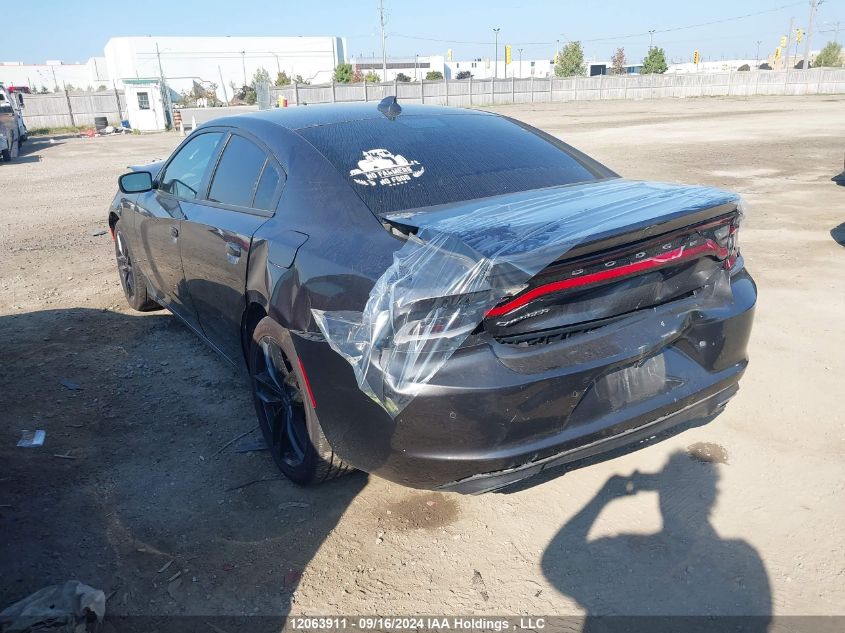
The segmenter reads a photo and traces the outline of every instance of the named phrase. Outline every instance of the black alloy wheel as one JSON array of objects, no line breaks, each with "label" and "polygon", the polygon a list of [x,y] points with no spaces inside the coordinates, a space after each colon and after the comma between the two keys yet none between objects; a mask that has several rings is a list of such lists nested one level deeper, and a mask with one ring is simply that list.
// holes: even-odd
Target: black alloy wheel
[{"label": "black alloy wheel", "polygon": [[303,390],[300,385],[296,374],[282,351],[280,344],[270,336],[265,336],[259,341],[254,355],[253,372],[254,393],[260,404],[259,416],[268,446],[276,462],[284,472],[300,470],[304,464],[309,443]]},{"label": "black alloy wheel", "polygon": [[254,401],[259,422],[265,441],[276,464],[285,476],[296,483],[303,485],[318,483],[337,477],[351,471],[352,467],[342,461],[333,451],[320,426],[315,404],[312,400],[304,370],[301,365],[289,333],[270,317],[264,317],[256,326],[250,337],[248,359]]}]

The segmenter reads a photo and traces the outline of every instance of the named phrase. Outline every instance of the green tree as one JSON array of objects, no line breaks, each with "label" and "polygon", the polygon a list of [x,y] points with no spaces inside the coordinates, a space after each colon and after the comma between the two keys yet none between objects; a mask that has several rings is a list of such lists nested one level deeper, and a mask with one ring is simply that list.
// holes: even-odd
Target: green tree
[{"label": "green tree", "polygon": [[338,83],[349,83],[352,81],[353,71],[352,65],[347,63],[337,65],[334,71],[333,80]]},{"label": "green tree", "polygon": [[443,80],[444,78],[443,73],[439,71],[428,71],[425,78],[427,80]]},{"label": "green tree", "polygon": [[280,87],[292,84],[291,83],[291,80],[288,75],[283,71],[278,72],[274,83],[276,87]]},{"label": "green tree", "polygon": [[401,82],[410,82],[411,78],[403,73],[399,72],[396,76],[396,81]]},{"label": "green tree", "polygon": [[812,65],[814,67],[843,67],[842,54],[842,46],[836,42],[831,41],[820,51]]},{"label": "green tree", "polygon": [[49,92],[49,91],[46,86],[42,85],[40,88],[39,93],[42,94],[48,94]]},{"label": "green tree", "polygon": [[619,47],[613,55],[611,59],[611,65],[610,74],[615,75],[622,75],[626,73],[625,67],[626,63],[626,59],[623,47]]},{"label": "green tree", "polygon": [[250,105],[254,105],[257,101],[257,96],[256,91],[254,86],[250,85],[246,85],[241,87],[238,91],[235,96],[237,100],[244,102]]},{"label": "green tree", "polygon": [[262,67],[257,69],[254,74],[251,83],[253,87],[260,83],[270,84],[271,82],[270,76],[268,71]]},{"label": "green tree", "polygon": [[369,70],[364,77],[365,82],[373,83],[377,83],[381,81],[381,78],[379,74],[373,70]]},{"label": "green tree", "polygon": [[297,84],[306,85],[310,85],[310,81],[303,78],[301,74],[297,74],[293,79],[293,83]]},{"label": "green tree", "polygon": [[464,70],[457,73],[456,78],[457,79],[461,80],[462,79],[471,79],[473,75],[472,74],[469,70]]},{"label": "green tree", "polygon": [[108,90],[107,86],[103,84],[101,84],[96,88],[97,92],[103,92]]},{"label": "green tree", "polygon": [[566,44],[563,49],[556,57],[554,69],[555,75],[559,77],[582,76],[586,74],[586,66],[584,60],[584,53],[580,41],[574,41]]},{"label": "green tree", "polygon": [[641,74],[660,74],[664,73],[669,69],[666,61],[665,52],[661,47],[651,47],[643,60]]}]

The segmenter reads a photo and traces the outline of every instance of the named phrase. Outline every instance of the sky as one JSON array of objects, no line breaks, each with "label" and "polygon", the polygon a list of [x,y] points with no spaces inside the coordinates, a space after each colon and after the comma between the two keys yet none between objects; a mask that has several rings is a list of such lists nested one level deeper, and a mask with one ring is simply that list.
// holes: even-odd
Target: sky
[{"label": "sky", "polygon": [[[654,30],[653,44],[664,48],[671,61],[689,61],[697,48],[704,60],[755,58],[759,39],[761,58],[772,52],[787,30],[790,17],[795,17],[795,25],[806,30],[810,1],[770,0],[641,0],[635,3],[618,0],[485,0],[384,0],[387,13],[387,56],[444,55],[450,47],[456,60],[493,57],[495,50],[493,28],[500,28],[499,45],[511,44],[515,61],[521,47],[524,60],[552,57],[558,43],[581,40],[588,60],[608,60],[617,47],[624,47],[628,62],[642,59],[651,41],[648,31]],[[382,54],[376,0],[160,0],[145,0],[139,4],[84,0],[16,0],[6,4],[4,15],[16,28],[6,28],[0,43],[0,60],[42,64],[47,59],[84,62],[91,56],[102,55],[105,43],[111,36],[148,35],[292,35],[333,35],[347,38],[348,56]],[[823,0],[816,14],[817,29],[829,31],[815,35],[813,49],[834,38],[834,22],[842,21],[838,42],[845,42],[845,0]]]}]

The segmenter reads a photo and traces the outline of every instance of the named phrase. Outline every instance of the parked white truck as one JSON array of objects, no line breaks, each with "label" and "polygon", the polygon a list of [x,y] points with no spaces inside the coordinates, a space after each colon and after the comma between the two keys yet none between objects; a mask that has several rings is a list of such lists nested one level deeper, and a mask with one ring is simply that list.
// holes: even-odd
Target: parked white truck
[{"label": "parked white truck", "polygon": [[23,92],[11,91],[0,82],[0,159],[6,163],[16,157],[23,143],[28,137],[27,129],[23,121],[22,109],[23,105]]}]

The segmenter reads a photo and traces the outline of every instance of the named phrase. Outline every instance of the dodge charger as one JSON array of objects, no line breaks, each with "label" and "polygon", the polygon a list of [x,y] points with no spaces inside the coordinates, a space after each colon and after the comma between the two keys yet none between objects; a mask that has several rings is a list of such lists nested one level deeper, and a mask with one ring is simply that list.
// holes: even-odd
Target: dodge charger
[{"label": "dodge charger", "polygon": [[121,177],[108,216],[121,284],[129,305],[140,312],[166,308],[248,378],[263,435],[277,467],[294,482],[312,485],[358,468],[410,487],[474,493],[497,489],[549,468],[621,449],[712,419],[735,393],[745,365],[757,290],[738,249],[743,203],[737,195],[713,188],[628,180],[559,139],[511,118],[475,110],[402,104],[390,97],[379,103],[302,106],[214,119],[193,131],[166,160],[133,167]]}]

